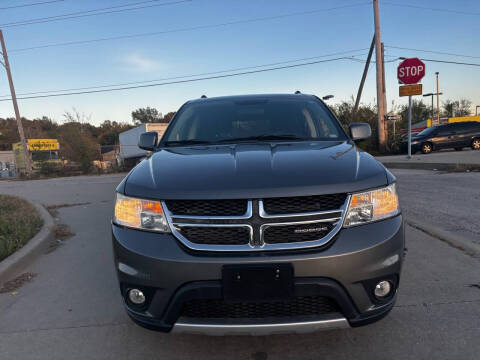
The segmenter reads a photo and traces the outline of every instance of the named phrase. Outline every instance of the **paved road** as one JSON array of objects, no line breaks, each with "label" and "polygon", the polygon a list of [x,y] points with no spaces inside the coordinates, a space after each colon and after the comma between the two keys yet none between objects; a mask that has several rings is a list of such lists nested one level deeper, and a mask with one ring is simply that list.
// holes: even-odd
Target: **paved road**
[{"label": "paved road", "polygon": [[[305,335],[280,335],[264,337],[209,337],[189,335],[173,335],[151,332],[132,324],[123,311],[112,262],[109,224],[112,208],[112,197],[115,186],[120,180],[119,176],[83,177],[25,182],[0,182],[0,192],[21,194],[47,204],[56,204],[89,202],[89,204],[63,208],[59,212],[60,220],[68,224],[76,235],[55,251],[44,255],[25,271],[37,272],[37,277],[20,289],[17,294],[0,294],[0,359],[200,359],[450,359],[478,359],[480,351],[480,289],[474,285],[479,285],[480,261],[469,256],[415,229],[407,228],[408,251],[397,305],[387,319],[363,328],[328,331]],[[408,193],[404,187],[410,178],[403,173],[399,175],[402,195]],[[409,213],[416,209],[407,204]]]},{"label": "paved road", "polygon": [[480,172],[460,173],[444,173],[431,171],[394,169],[391,171],[397,176],[399,193],[402,207],[406,214],[408,219],[435,226],[448,231],[459,234],[480,244]]}]

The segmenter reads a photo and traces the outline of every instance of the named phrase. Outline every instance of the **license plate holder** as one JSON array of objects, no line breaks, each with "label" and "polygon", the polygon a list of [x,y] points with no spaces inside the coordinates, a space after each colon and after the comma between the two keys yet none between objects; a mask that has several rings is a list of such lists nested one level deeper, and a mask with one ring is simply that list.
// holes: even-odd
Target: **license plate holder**
[{"label": "license plate holder", "polygon": [[222,278],[223,294],[225,302],[251,302],[274,301],[287,301],[293,299],[294,289],[294,273],[292,264],[285,264],[240,265],[225,265],[222,269]]}]

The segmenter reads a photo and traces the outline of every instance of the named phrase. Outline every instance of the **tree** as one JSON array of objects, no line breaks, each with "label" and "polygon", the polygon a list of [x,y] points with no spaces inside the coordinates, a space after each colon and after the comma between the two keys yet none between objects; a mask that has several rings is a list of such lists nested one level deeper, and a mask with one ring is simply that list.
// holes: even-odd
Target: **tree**
[{"label": "tree", "polygon": [[163,118],[161,122],[168,123],[170,122],[176,113],[177,112],[170,112],[166,114]]},{"label": "tree", "polygon": [[472,101],[463,98],[455,101],[448,99],[442,103],[442,116],[449,117],[460,117],[467,116],[471,115],[471,111]]},{"label": "tree", "polygon": [[150,123],[160,122],[162,118],[162,115],[157,109],[153,108],[147,107],[145,108],[140,108],[136,110],[131,112],[132,120],[133,120],[135,124]]},{"label": "tree", "polygon": [[[431,117],[431,110],[427,106],[422,100],[418,100],[412,99],[412,125],[419,122],[424,121]],[[408,128],[408,104],[399,106],[399,113],[402,117],[402,121],[399,123],[400,128]]]},{"label": "tree", "polygon": [[460,99],[457,107],[455,110],[455,116],[461,117],[466,116],[470,116],[472,113],[471,109],[472,105],[472,101],[471,101],[467,99]]}]

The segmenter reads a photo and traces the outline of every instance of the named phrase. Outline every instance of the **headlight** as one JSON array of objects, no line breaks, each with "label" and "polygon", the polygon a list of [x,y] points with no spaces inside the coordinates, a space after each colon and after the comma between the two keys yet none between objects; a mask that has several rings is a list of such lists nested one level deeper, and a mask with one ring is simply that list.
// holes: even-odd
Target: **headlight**
[{"label": "headlight", "polygon": [[354,194],[351,197],[343,225],[346,227],[363,224],[383,219],[397,215],[399,212],[399,204],[395,184],[392,184],[387,187],[370,191]]},{"label": "headlight", "polygon": [[159,201],[139,199],[125,196],[117,192],[114,215],[114,222],[120,225],[138,229],[162,232],[170,232],[170,230],[161,205]]}]

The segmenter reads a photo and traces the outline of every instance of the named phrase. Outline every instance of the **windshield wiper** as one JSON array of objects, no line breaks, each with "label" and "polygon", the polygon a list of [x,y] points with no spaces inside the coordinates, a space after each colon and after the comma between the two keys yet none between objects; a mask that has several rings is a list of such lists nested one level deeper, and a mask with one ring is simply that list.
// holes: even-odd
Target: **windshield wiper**
[{"label": "windshield wiper", "polygon": [[262,135],[259,135],[255,136],[245,137],[231,138],[218,141],[223,143],[228,142],[234,142],[251,141],[260,140],[258,141],[279,140],[297,140],[295,141],[311,140],[311,138],[307,138],[299,137],[295,135],[291,134],[282,134],[278,135],[270,134],[266,134]]},{"label": "windshield wiper", "polygon": [[195,145],[212,144],[212,142],[204,140],[199,140],[192,139],[188,140],[183,140],[167,141],[163,144],[166,146],[171,146],[180,145],[178,146],[187,145]]}]

